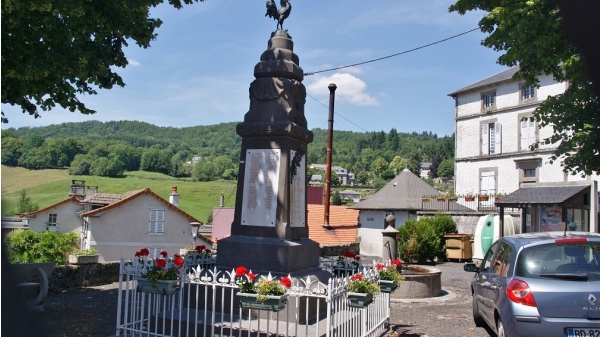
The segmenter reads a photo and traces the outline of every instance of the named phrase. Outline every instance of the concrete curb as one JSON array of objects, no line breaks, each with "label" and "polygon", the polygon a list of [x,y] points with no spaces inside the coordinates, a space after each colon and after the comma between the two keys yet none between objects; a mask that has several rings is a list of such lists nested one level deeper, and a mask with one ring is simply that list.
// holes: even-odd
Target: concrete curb
[{"label": "concrete curb", "polygon": [[442,293],[440,296],[427,298],[413,298],[403,299],[391,298],[390,301],[392,303],[431,303],[429,304],[441,303],[452,300],[458,297],[456,293],[448,289],[442,288]]}]

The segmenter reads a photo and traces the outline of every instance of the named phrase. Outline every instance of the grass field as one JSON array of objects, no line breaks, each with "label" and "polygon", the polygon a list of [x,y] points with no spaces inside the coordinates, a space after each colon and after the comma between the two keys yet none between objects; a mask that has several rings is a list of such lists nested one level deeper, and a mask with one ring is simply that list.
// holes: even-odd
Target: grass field
[{"label": "grass field", "polygon": [[189,179],[178,179],[162,174],[142,171],[128,172],[121,178],[110,178],[94,176],[70,176],[66,169],[29,170],[18,167],[9,167],[1,165],[2,216],[9,216],[16,209],[16,205],[20,192],[24,190],[34,204],[44,208],[67,198],[72,180],[83,180],[87,186],[98,186],[99,193],[108,193],[121,194],[129,191],[149,188],[155,193],[168,200],[173,186],[177,186],[179,196],[179,207],[186,212],[205,223],[213,207],[219,206],[220,195],[223,194],[225,199],[225,207],[235,207],[235,197],[236,181],[193,182]]}]

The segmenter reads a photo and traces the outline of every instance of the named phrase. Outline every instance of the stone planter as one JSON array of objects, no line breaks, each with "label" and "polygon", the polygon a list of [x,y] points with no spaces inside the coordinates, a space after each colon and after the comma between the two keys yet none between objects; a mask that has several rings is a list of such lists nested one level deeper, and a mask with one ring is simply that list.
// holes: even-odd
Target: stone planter
[{"label": "stone planter", "polygon": [[167,295],[175,294],[179,290],[178,286],[179,280],[157,280],[156,283],[146,278],[137,278],[137,291],[148,293]]},{"label": "stone planter", "polygon": [[392,293],[398,286],[396,282],[395,281],[385,280],[379,280],[378,282],[380,289],[381,292],[384,293]]},{"label": "stone planter", "polygon": [[285,308],[287,301],[288,295],[286,294],[279,296],[267,296],[267,299],[264,301],[257,301],[258,294],[238,292],[237,294],[240,300],[240,306],[244,309],[252,309],[270,311],[276,312],[281,310]]},{"label": "stone planter", "polygon": [[348,301],[348,306],[353,307],[362,308],[366,308],[369,304],[373,302],[373,294],[371,293],[359,293],[349,292],[347,293]]},{"label": "stone planter", "polygon": [[93,264],[98,263],[99,255],[69,255],[68,257],[68,261],[69,263],[74,265],[89,264]]}]

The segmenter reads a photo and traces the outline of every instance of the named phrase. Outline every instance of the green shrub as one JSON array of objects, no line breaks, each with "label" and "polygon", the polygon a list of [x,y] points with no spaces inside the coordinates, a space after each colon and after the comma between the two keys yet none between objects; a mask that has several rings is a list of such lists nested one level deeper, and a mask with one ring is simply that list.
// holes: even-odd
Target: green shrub
[{"label": "green shrub", "polygon": [[457,233],[456,225],[449,215],[439,214],[432,217],[424,217],[417,220],[410,218],[406,221],[405,225],[399,229],[399,237],[398,248],[400,258],[408,262],[425,263],[434,261],[445,257],[445,244],[444,233]]},{"label": "green shrub", "polygon": [[446,258],[446,251],[445,240],[444,235],[448,233],[458,233],[457,229],[456,224],[450,215],[441,213],[437,213],[434,217],[428,218],[433,227],[436,234],[439,238],[440,244],[437,249],[436,256],[438,260],[442,260]]},{"label": "green shrub", "polygon": [[10,262],[15,263],[46,262],[54,262],[58,265],[62,265],[66,264],[66,254],[72,250],[78,239],[78,235],[74,233],[69,233],[63,234],[51,231],[47,231],[39,233],[28,230],[17,230],[8,234],[5,239],[5,244]]}]

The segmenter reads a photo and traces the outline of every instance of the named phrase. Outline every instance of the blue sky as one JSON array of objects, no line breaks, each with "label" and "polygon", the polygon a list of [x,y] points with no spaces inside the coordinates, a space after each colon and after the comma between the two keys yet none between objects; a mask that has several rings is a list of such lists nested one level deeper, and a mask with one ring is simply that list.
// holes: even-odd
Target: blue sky
[{"label": "blue sky", "polygon": [[[253,69],[267,45],[270,35],[276,28],[276,21],[265,16],[265,1],[210,0],[177,10],[163,4],[151,12],[164,22],[157,31],[158,37],[147,50],[131,44],[126,52],[129,62],[128,68],[118,70],[127,85],[109,90],[98,90],[98,95],[80,97],[97,114],[89,116],[57,108],[49,112],[41,111],[42,118],[36,119],[7,104],[1,106],[10,122],[1,127],[41,126],[66,122],[128,120],[143,121],[160,126],[184,127],[242,121],[249,107],[248,88],[253,79]],[[362,132],[397,130],[401,132],[417,132],[430,131],[441,136],[454,133],[454,101],[446,94],[506,69],[496,63],[499,53],[480,45],[485,36],[478,30],[445,42],[395,57],[350,68],[308,76],[303,81],[308,93],[305,110],[309,128],[327,128],[329,92],[327,86],[331,83],[337,84],[334,129]],[[367,61],[412,49],[476,28],[482,13],[478,12],[462,16],[447,10],[453,1],[432,0],[426,1],[388,0],[368,1],[346,0],[291,0],[292,12],[283,25],[294,40],[294,50],[305,73]]]}]

